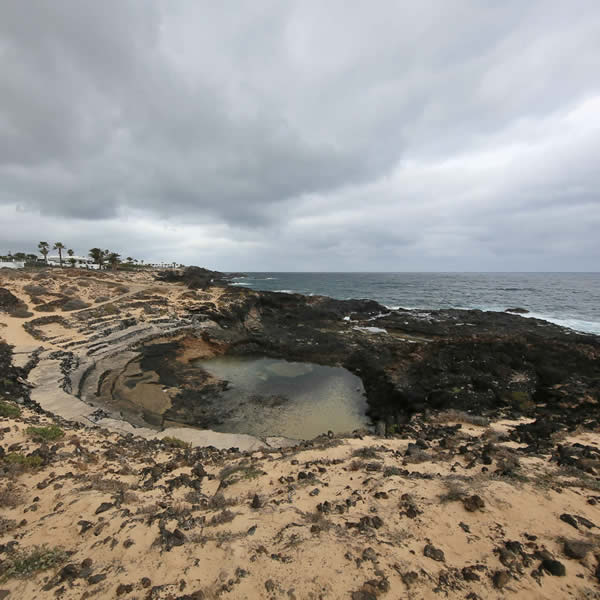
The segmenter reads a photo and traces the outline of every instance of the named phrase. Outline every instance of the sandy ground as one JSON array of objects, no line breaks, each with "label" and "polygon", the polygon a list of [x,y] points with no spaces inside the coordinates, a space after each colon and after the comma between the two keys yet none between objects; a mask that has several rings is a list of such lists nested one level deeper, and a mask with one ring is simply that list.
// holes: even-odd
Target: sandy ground
[{"label": "sandy ground", "polygon": [[[595,576],[598,528],[573,527],[559,518],[564,512],[598,522],[600,510],[588,502],[600,493],[589,489],[589,480],[571,481],[545,458],[523,459],[519,478],[502,478],[480,468],[466,471],[466,460],[449,460],[442,454],[414,464],[404,455],[410,440],[369,438],[319,439],[311,447],[249,453],[172,448],[157,442],[126,440],[99,430],[63,427],[64,435],[54,443],[46,465],[31,467],[3,463],[1,545],[14,543],[23,552],[41,545],[68,553],[60,564],[25,578],[11,577],[1,582],[0,589],[10,591],[9,598],[115,598],[377,598],[599,598],[600,590]],[[0,420],[2,447],[24,456],[43,446],[26,429],[52,422],[24,408],[20,417]],[[565,556],[564,540],[586,541],[588,550],[584,559]],[[551,556],[565,568],[565,576],[553,576],[538,568],[544,557]],[[466,509],[464,499],[477,493],[484,505],[472,512]],[[474,439],[473,433],[460,433],[461,443]]]},{"label": "sandy ground", "polygon": [[[600,598],[600,470],[594,462],[589,473],[558,466],[550,454],[533,455],[504,437],[519,423],[505,420],[481,426],[466,422],[450,437],[427,439],[422,452],[409,452],[413,438],[357,436],[346,438],[321,438],[298,447],[243,452],[189,447],[178,441],[147,440],[58,420],[59,438],[45,442],[28,428],[51,425],[54,419],[20,406],[20,415],[0,419],[0,598],[126,598],[171,599],[253,598],[370,600],[377,598],[523,599]],[[156,284],[147,273],[91,278],[74,293],[87,303],[108,295],[103,305],[145,290],[170,299],[164,312],[176,312],[196,298],[182,298],[183,287]],[[23,330],[23,322],[50,313],[37,311],[23,287],[33,281],[0,273],[0,284],[26,301],[35,316],[20,320],[0,313],[0,336],[15,346],[19,361],[41,343]],[[600,431],[575,432],[561,442],[600,449]],[[494,460],[484,465],[470,449],[492,444]],[[66,332],[55,324],[44,332],[58,342],[44,342],[44,347],[59,347]],[[42,282],[49,291],[64,291],[73,275]],[[43,551],[26,570],[24,559],[41,547]],[[500,466],[511,459],[516,466],[507,474]],[[440,424],[455,424],[449,414]],[[206,297],[218,302],[218,290]],[[142,315],[139,308],[130,308],[131,314]]]}]

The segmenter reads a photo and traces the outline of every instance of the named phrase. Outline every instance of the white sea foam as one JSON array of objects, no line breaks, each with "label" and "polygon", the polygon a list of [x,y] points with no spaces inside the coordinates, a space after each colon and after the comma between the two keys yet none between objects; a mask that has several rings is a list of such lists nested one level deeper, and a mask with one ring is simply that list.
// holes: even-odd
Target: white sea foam
[{"label": "white sea foam", "polygon": [[382,328],[370,326],[366,327],[355,326],[354,328],[355,330],[366,331],[370,333],[380,333],[387,334],[387,330]]},{"label": "white sea foam", "polygon": [[600,322],[590,321],[572,318],[558,318],[540,313],[527,313],[529,314],[520,315],[525,318],[535,318],[547,321],[554,324],[571,329],[575,331],[600,335]]}]

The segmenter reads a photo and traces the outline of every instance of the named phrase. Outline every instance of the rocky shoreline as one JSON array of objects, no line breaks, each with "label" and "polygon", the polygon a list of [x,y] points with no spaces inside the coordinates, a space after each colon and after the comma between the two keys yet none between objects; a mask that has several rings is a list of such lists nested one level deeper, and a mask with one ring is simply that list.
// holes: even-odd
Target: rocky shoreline
[{"label": "rocky shoreline", "polygon": [[[20,501],[7,501],[0,545],[0,577],[14,567],[18,551],[44,544],[60,545],[67,552],[25,585],[26,595],[14,596],[24,581],[10,576],[0,582],[1,597],[140,597],[155,598],[270,597],[308,598],[449,597],[598,598],[599,559],[597,505],[600,500],[600,339],[516,315],[475,311],[390,311],[375,302],[261,292],[227,286],[226,278],[202,270],[166,276],[114,274],[77,275],[66,270],[46,274],[3,274],[0,336],[14,347],[0,343],[1,396],[5,399],[0,459],[3,483]],[[198,413],[198,405],[218,396],[218,385],[188,372],[194,359],[223,355],[272,357],[347,368],[362,379],[378,436],[360,431],[348,436],[326,435],[307,442],[219,433],[197,427],[210,424],[210,415]],[[61,434],[53,443],[31,434],[31,427],[60,427]],[[64,309],[75,293],[84,307]],[[176,582],[163,563],[177,567],[181,580]],[[10,314],[23,305],[33,313],[26,317]],[[56,537],[61,526],[71,533]],[[302,570],[315,570],[311,579]]]}]

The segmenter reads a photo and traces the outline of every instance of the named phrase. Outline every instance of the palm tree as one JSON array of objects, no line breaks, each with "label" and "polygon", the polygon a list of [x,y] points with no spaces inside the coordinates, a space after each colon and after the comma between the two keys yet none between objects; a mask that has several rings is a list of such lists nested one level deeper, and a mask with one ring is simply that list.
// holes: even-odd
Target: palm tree
[{"label": "palm tree", "polygon": [[61,242],[56,242],[54,245],[53,249],[57,249],[59,253],[59,262],[61,269],[63,265],[62,250],[66,248],[65,247]]},{"label": "palm tree", "polygon": [[108,261],[112,268],[112,269],[116,271],[120,262],[120,254],[113,252],[108,254]]},{"label": "palm tree", "polygon": [[39,251],[42,254],[47,265],[47,257],[49,250],[49,246],[48,242],[42,241],[38,243],[38,247]]},{"label": "palm tree", "polygon": [[70,263],[72,268],[74,268],[77,261],[74,257],[74,252],[72,249],[68,249],[67,252],[70,258],[68,260]]},{"label": "palm tree", "polygon": [[89,256],[93,259],[95,264],[98,264],[101,269],[104,261],[105,255],[105,254],[103,250],[99,248],[93,248],[89,250]]}]

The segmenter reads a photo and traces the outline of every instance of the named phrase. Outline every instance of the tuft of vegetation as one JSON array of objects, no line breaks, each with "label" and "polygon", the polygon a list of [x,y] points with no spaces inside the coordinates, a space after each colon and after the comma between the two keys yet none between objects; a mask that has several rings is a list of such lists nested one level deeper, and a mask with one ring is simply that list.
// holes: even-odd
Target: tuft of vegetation
[{"label": "tuft of vegetation", "polygon": [[175,437],[169,436],[164,436],[161,440],[164,444],[170,447],[175,448],[190,448],[191,444],[180,439]]},{"label": "tuft of vegetation", "polygon": [[352,456],[355,457],[365,459],[374,459],[379,457],[380,453],[376,447],[364,447],[356,449],[352,452]]},{"label": "tuft of vegetation", "polygon": [[231,522],[238,514],[226,509],[221,512],[213,516],[207,524],[207,526],[215,526],[220,525]]},{"label": "tuft of vegetation", "polygon": [[471,414],[467,412],[455,409],[447,409],[436,414],[433,420],[440,423],[449,422],[463,423],[483,427],[487,427],[490,423],[489,419],[483,416]]},{"label": "tuft of vegetation", "polygon": [[265,473],[263,471],[249,464],[241,463],[242,464],[228,466],[221,470],[218,478],[222,481],[231,484],[242,479],[254,479]]},{"label": "tuft of vegetation", "polygon": [[90,305],[82,300],[78,298],[72,298],[64,303],[62,306],[62,311],[70,311],[84,309],[89,307]]},{"label": "tuft of vegetation", "polygon": [[0,507],[5,508],[15,508],[23,503],[23,495],[20,489],[14,483],[9,481],[6,485],[0,488]]},{"label": "tuft of vegetation", "polygon": [[440,495],[440,502],[445,503],[464,500],[463,499],[468,496],[468,492],[464,485],[457,481],[453,479],[448,479],[443,482],[447,490],[444,494]]},{"label": "tuft of vegetation", "polygon": [[68,556],[66,552],[60,547],[35,546],[30,548],[16,551],[9,554],[7,558],[0,564],[0,583],[15,577],[29,577],[38,572],[55,567],[65,562]]},{"label": "tuft of vegetation", "polygon": [[51,426],[37,427],[27,427],[26,433],[35,440],[48,441],[54,441],[59,439],[64,436],[64,432],[61,428],[56,425],[49,425]]},{"label": "tuft of vegetation", "polygon": [[5,455],[3,460],[6,464],[10,465],[14,465],[22,467],[26,469],[31,468],[37,468],[43,465],[43,459],[38,455],[25,455],[21,453],[14,452],[10,452]]},{"label": "tuft of vegetation", "polygon": [[0,401],[0,417],[18,417],[21,411],[19,407],[13,404],[4,401]]}]

